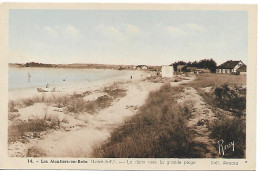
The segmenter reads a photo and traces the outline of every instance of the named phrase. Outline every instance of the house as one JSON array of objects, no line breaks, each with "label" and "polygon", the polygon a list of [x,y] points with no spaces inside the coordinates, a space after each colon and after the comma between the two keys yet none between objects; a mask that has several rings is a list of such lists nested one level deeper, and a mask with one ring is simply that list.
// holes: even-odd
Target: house
[{"label": "house", "polygon": [[245,65],[240,66],[237,70],[237,73],[243,75],[245,75],[247,70],[247,66]]},{"label": "house", "polygon": [[162,73],[162,77],[173,77],[173,75],[174,71],[173,66],[162,66],[161,73]]},{"label": "house", "polygon": [[136,69],[140,70],[141,69],[146,70],[144,69],[148,69],[149,68],[145,65],[138,65],[137,64]]},{"label": "house", "polygon": [[121,66],[117,69],[120,70],[122,70],[127,69],[125,67]]},{"label": "house", "polygon": [[195,67],[188,67],[185,69],[189,72],[195,72],[197,68]]},{"label": "house", "polygon": [[183,68],[184,70],[185,65],[177,65],[177,70],[178,72],[182,72]]},{"label": "house", "polygon": [[241,61],[234,61],[231,60],[227,61],[224,63],[218,66],[216,70],[216,73],[227,73],[232,74],[230,73],[236,74],[238,73],[238,69],[242,66],[243,66],[240,70],[244,72],[246,72],[246,65]]}]

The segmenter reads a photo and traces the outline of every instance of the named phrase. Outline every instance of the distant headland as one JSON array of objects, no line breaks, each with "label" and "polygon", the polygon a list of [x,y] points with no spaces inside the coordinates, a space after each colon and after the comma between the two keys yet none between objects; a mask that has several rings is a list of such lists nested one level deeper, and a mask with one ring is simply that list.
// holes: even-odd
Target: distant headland
[{"label": "distant headland", "polygon": [[[49,64],[34,62],[29,62],[27,63],[9,63],[9,67],[34,67],[51,68],[70,68],[87,69],[117,69],[121,70],[128,69],[136,69],[136,67],[141,66],[145,66],[147,65],[137,65],[139,66],[131,65],[120,65],[102,64],[84,64],[80,63],[66,64]],[[158,69],[161,67],[159,66],[147,66],[147,70],[148,69]]]}]

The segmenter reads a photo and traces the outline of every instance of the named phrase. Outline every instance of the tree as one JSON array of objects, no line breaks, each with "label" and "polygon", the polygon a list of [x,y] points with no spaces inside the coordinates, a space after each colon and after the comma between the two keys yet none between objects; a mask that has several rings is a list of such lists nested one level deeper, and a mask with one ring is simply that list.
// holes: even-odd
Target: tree
[{"label": "tree", "polygon": [[[177,71],[177,66],[180,65],[184,65],[189,67],[193,67],[200,68],[208,69],[212,72],[214,72],[212,73],[216,72],[217,65],[215,61],[212,59],[202,59],[204,60],[200,60],[198,63],[197,61],[191,62],[190,61],[187,63],[183,61],[181,61],[175,62],[171,64],[174,68],[175,71]],[[185,68],[182,69],[185,70]]]}]

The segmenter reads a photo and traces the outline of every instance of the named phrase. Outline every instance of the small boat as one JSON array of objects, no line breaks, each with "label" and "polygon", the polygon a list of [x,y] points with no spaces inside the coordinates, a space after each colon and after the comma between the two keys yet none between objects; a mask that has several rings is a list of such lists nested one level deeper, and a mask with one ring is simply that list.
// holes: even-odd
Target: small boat
[{"label": "small boat", "polygon": [[48,91],[41,88],[37,88],[37,91],[40,92],[48,92]]},{"label": "small boat", "polygon": [[45,89],[41,88],[37,88],[37,91],[40,92],[56,92],[56,88],[54,87],[53,89],[47,88]]}]

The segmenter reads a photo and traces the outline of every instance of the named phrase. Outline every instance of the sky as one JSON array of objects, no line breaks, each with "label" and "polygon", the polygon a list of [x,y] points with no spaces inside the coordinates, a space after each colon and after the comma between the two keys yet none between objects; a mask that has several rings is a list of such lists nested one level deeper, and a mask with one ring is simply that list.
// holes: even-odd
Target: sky
[{"label": "sky", "polygon": [[204,59],[214,59],[218,65],[228,60],[241,60],[247,64],[248,60],[248,15],[246,11],[192,11],[188,10],[184,11],[180,10],[61,10],[13,9],[9,11],[9,63],[16,63],[36,62],[60,64],[79,63],[114,64],[136,65],[140,64],[151,65],[168,65],[177,61],[198,61]]}]

